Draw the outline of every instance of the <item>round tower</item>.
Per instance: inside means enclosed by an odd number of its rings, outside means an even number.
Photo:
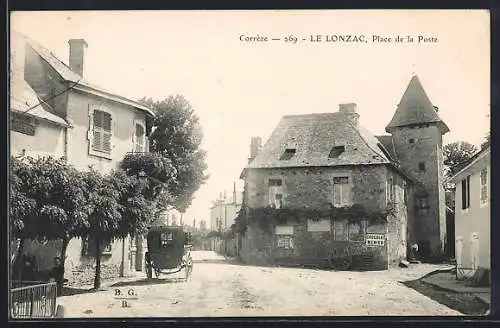
[[[391,121],[386,127],[386,131],[392,135],[392,140],[396,156],[404,170],[411,174],[418,183],[413,189],[408,201],[409,221],[409,241],[418,243],[422,256],[429,258],[439,258],[444,252],[446,233],[446,224],[443,151],[442,136],[449,131],[448,126],[438,117],[438,108],[433,105],[424,90],[417,76],[413,76],[399,104]]]

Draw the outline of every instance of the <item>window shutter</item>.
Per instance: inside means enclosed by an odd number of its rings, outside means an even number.
[[[461,181],[462,205],[462,209],[466,209],[467,207],[467,192],[466,179],[464,179]]]
[[[110,132],[104,131],[102,137],[103,137],[102,142],[102,151],[107,152],[111,152],[111,138],[112,136]]]
[[[468,176],[467,179],[467,207],[470,207],[470,176]]]
[[[104,131],[111,132],[112,130],[112,119],[110,114],[105,112],[101,112],[103,111],[99,112],[102,114],[102,125],[101,125]]]
[[[103,138],[102,133],[102,131],[101,131],[95,127],[94,127],[92,143],[92,149],[98,151],[99,151],[103,148],[101,148]]]

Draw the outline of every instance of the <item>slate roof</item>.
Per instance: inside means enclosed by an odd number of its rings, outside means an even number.
[[[331,166],[374,164],[387,164],[391,163],[390,159],[385,155],[378,140],[366,130],[361,127],[357,129],[352,125],[345,114],[341,112],[328,113],[297,115],[287,115],[282,118],[269,139],[259,152],[255,159],[248,164],[246,168],[272,168],[295,167]],[[336,158],[328,158],[333,146],[344,145],[346,150]],[[295,155],[288,160],[279,160],[287,147],[296,147]]]
[[[424,90],[418,77],[415,74],[412,78],[398,105],[394,115],[392,119],[386,128],[386,131],[390,133],[394,128],[413,125],[417,124],[434,123],[438,124],[443,134],[449,131],[448,127],[439,117],[435,107],[432,104]]]
[[[389,156],[391,160],[396,161],[397,161],[398,158],[395,149],[393,142],[393,138],[392,135],[382,135],[380,136],[375,136],[380,143],[388,153]]]
[[[19,32],[14,32],[15,37],[19,37],[24,39],[28,45],[30,45],[49,65],[54,68],[59,75],[66,81],[71,83],[74,85],[73,89],[92,94],[117,102],[134,107],[145,112],[149,115],[154,117],[155,115],[153,111],[147,107],[135,101],[119,95],[118,94],[91,83],[84,79],[78,74],[71,70],[71,68],[59,59],[51,52],[33,40]]]

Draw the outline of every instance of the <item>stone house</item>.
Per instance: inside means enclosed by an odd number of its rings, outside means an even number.
[[[433,106],[424,91],[418,78],[413,76],[386,130],[390,135],[374,136],[360,125],[356,104],[340,104],[338,112],[317,114],[287,115],[283,117],[263,147],[259,137],[252,138],[250,161],[240,176],[245,181],[244,201],[247,218],[249,212],[267,207],[301,213],[298,219],[283,219],[273,227],[272,233],[265,233],[250,225],[239,242],[239,256],[248,262],[269,261],[287,263],[318,263],[337,255],[339,244],[344,248],[373,249],[367,257],[362,250],[354,257],[352,265],[383,269],[407,258],[408,244],[419,243],[429,256],[439,256],[443,249],[445,227],[443,178],[442,135],[449,130],[438,116],[437,108]],[[328,213],[328,208],[353,208],[360,204],[367,213],[377,213],[392,208],[385,221],[371,221],[363,218],[363,213],[358,219],[353,221],[341,216],[334,219]]]
[[[115,168],[128,152],[142,152],[148,150],[148,139],[154,114],[151,110],[136,102],[92,84],[85,80],[84,75],[85,50],[88,46],[84,39],[69,40],[69,65],[56,58],[54,54],[26,36],[14,31],[11,35],[11,107],[10,144],[11,154],[15,156],[42,156],[63,157],[79,170],[85,170],[92,166],[103,174]],[[131,237],[105,246],[102,263],[103,269],[103,277],[125,275],[134,267],[134,262],[143,260],[142,241],[137,246]],[[89,255],[89,250],[93,247],[85,240],[73,239],[68,246],[66,264],[66,277],[70,282],[75,279],[91,280],[94,261]],[[26,245],[25,252],[36,256],[40,270],[47,270],[51,268],[54,256],[60,252],[60,244],[51,242],[43,244],[32,242]]]
[[[488,145],[466,162],[460,165],[461,169],[449,180],[456,184],[455,201],[455,251],[457,267],[467,273],[481,268],[489,270],[491,266],[490,259],[490,207],[491,191],[490,187],[491,175],[491,147]]]

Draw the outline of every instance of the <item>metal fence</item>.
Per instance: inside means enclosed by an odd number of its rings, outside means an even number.
[[[13,319],[46,318],[51,318],[55,317],[56,311],[57,285],[55,282],[23,281],[11,281],[10,300],[10,314]]]

